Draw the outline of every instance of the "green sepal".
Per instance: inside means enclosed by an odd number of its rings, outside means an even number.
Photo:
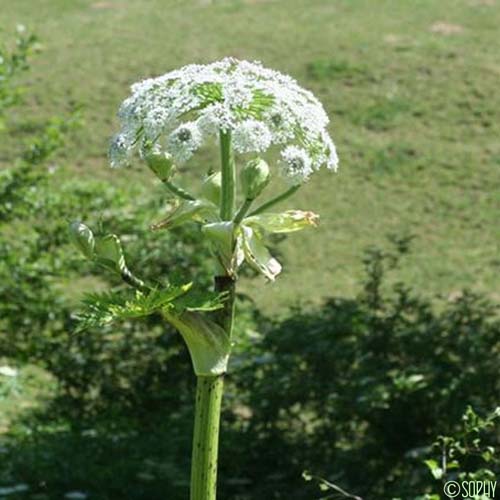
[[[203,182],[201,190],[201,196],[211,202],[218,206],[220,205],[222,179],[221,172],[216,172],[206,177],[206,178]]]
[[[179,331],[186,343],[191,356],[194,371],[197,376],[211,376],[224,374],[227,370],[227,366],[231,349],[231,343],[227,334],[221,326],[209,319],[206,314],[198,312],[186,311],[178,315],[167,310],[164,314],[165,319]]]
[[[263,242],[259,234],[250,227],[242,226],[241,229],[241,245],[245,259],[249,264],[251,266],[271,281],[273,281],[282,269],[281,265],[270,253]]]
[[[202,231],[209,241],[222,266],[228,274],[233,274],[234,236],[235,224],[231,221],[225,221],[206,224],[202,226]]]
[[[285,233],[298,231],[308,227],[314,227],[318,225],[319,220],[319,216],[313,212],[309,211],[294,210],[290,210],[282,213],[265,213],[248,217],[244,219],[243,223],[248,226],[266,231],[272,233]]]
[[[184,201],[177,203],[165,219],[156,224],[152,225],[152,229],[171,229],[179,226],[187,222],[193,221],[198,222],[203,222],[216,219],[218,215],[218,209],[214,204],[207,200],[194,200],[190,201]]]

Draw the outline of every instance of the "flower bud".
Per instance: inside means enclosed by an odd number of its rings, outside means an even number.
[[[204,181],[202,185],[201,192],[202,197],[210,201],[218,206],[220,205],[221,193],[221,188],[222,178],[220,172],[216,172],[207,177]]]
[[[173,161],[171,157],[167,153],[151,150],[146,153],[144,158],[149,168],[156,174],[159,179],[163,181],[168,180],[172,173],[173,165]]]
[[[258,158],[248,162],[243,169],[241,173],[241,182],[244,195],[246,199],[253,200],[259,196],[270,180],[270,173],[268,165],[264,160]]]
[[[69,228],[70,232],[70,237],[72,241],[75,246],[86,258],[90,259],[94,259],[95,241],[94,236],[90,228],[84,224],[78,221],[72,222]]]
[[[119,238],[113,234],[109,234],[97,240],[95,247],[95,254],[99,263],[104,266],[120,273],[125,267],[125,260],[121,244]]]

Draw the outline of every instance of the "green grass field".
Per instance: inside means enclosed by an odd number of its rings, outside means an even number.
[[[20,22],[38,34],[44,47],[26,78],[29,89],[27,103],[11,119],[14,129],[2,150],[0,161],[5,164],[18,148],[23,131],[33,128],[33,115],[42,119],[66,111],[73,100],[84,104],[86,124],[64,158],[81,177],[106,177],[112,182],[128,182],[123,173],[109,171],[106,160],[107,140],[117,127],[115,113],[130,84],[142,78],[157,75],[187,63],[212,61],[227,55],[260,60],[265,64],[292,75],[321,98],[332,120],[331,131],[339,151],[342,167],[337,175],[325,173],[301,191],[292,206],[318,211],[323,219],[319,229],[290,237],[281,247],[287,264],[278,286],[261,286],[254,295],[267,312],[279,312],[298,300],[317,302],[323,297],[337,294],[352,295],[357,287],[361,269],[360,256],[364,247],[383,242],[388,233],[410,233],[416,235],[412,253],[398,277],[424,291],[450,294],[466,286],[498,298],[499,248],[500,92],[498,86],[500,75],[498,26],[500,22],[500,2],[482,0],[281,0],[145,1],[36,0],[2,1],[1,27],[7,32]],[[142,183],[146,177],[134,174],[132,178]]]

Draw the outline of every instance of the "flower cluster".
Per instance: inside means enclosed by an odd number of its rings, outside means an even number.
[[[260,64],[226,58],[221,61],[206,65],[190,65],[156,78],[145,80],[132,86],[132,95],[122,103],[119,113],[122,129],[114,139],[110,149],[111,166],[120,166],[128,163],[135,149],[143,153],[146,146],[167,152],[177,164],[187,161],[206,140],[218,136],[221,131],[232,134],[234,148],[237,153],[263,153],[273,145],[281,150],[282,174],[293,184],[301,183],[322,166],[335,170],[338,163],[335,147],[327,131],[328,118],[320,102],[308,91],[300,87],[294,79],[264,67]]]

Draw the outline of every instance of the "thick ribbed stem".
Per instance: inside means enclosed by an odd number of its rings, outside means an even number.
[[[200,375],[197,379],[197,386],[195,410],[195,419],[193,443],[191,478],[191,500],[216,500],[217,465],[220,415],[222,397],[223,393],[223,376],[204,377]]]

